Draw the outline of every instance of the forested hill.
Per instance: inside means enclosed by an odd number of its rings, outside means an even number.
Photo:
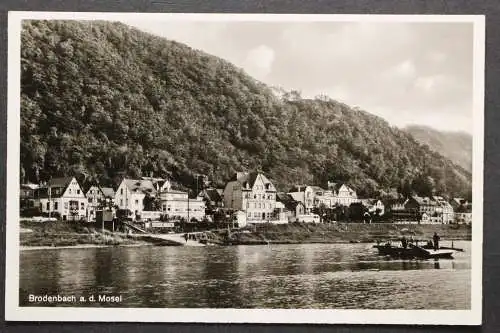
[[[223,185],[236,170],[261,169],[276,183],[279,190],[287,190],[294,183],[324,184],[327,180],[348,181],[363,195],[370,195],[379,189],[387,190],[397,188],[404,192],[415,191],[426,195],[433,186],[441,193],[469,194],[472,175],[440,155],[419,144],[407,133],[390,126],[382,119],[329,99],[315,100],[302,99],[296,92],[279,98],[268,88],[228,62],[179,43],[144,33],[120,23],[60,21],[25,21],[22,33],[21,159],[23,180],[35,182],[52,176],[75,175],[86,184],[97,180],[102,184],[113,184],[123,176],[136,177],[141,175],[170,176],[183,185],[194,188],[194,174],[206,174],[217,185]]]
[[[429,127],[413,125],[405,128],[405,130],[413,136],[418,141],[429,146],[433,150],[440,153],[470,172],[472,169],[472,137],[470,134],[463,132],[449,132],[439,131]]]

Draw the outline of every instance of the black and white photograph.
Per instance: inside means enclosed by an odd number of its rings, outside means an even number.
[[[9,12],[9,25],[6,307],[6,320],[83,321],[423,324],[474,325],[481,324],[482,274],[484,79],[484,16],[467,15],[286,15],[264,14],[182,14]]]

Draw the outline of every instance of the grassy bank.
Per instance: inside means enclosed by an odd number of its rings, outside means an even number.
[[[132,245],[137,244],[142,240],[133,239],[122,233],[112,233],[106,230],[102,231],[91,226],[76,222],[47,222],[43,223],[29,222],[21,222],[20,246],[47,246],[56,247],[86,245]]]
[[[273,225],[259,225],[254,232],[246,233],[236,233],[232,234],[230,240],[231,244],[255,244],[280,243],[284,244],[291,243],[335,243],[358,242],[374,242],[378,240],[391,239],[396,239],[403,235],[412,236],[416,239],[423,240],[431,239],[435,231],[439,234],[442,240],[471,240],[471,227],[463,225],[419,225],[371,224],[343,223],[331,224],[322,224],[314,225],[310,224],[292,223],[293,224]]]

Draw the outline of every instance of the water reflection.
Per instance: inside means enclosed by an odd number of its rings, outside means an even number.
[[[259,308],[404,308],[466,309],[470,307],[470,243],[456,244],[467,249],[453,260],[394,260],[378,256],[370,244],[321,244],[222,247],[157,247],[36,250],[21,252],[20,301],[25,306],[28,294],[55,294],[68,293],[78,295],[98,294],[123,295],[123,304],[92,304],[94,306],[163,307]]]

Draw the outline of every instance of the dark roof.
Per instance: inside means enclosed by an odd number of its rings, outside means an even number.
[[[111,198],[115,196],[115,192],[113,188],[107,187],[101,187],[101,191],[102,191],[105,197],[111,197]]]
[[[74,177],[62,177],[58,178],[53,178],[47,182],[47,186],[52,187],[67,187],[70,183]]]
[[[275,191],[274,185],[273,185],[267,177],[262,174],[258,172],[249,172],[251,173],[243,172],[239,172],[234,175],[232,182],[233,180],[241,185],[243,189],[247,188],[252,189],[258,176],[261,175],[264,181],[265,187],[266,185],[266,190],[270,190]]]
[[[296,201],[292,196],[286,193],[280,192],[279,191],[276,195],[276,200],[284,204],[285,207],[289,210],[295,210],[298,204],[303,204],[299,201]]]
[[[61,197],[64,193],[74,177],[60,177],[58,178],[53,178],[48,181],[46,185],[40,186],[36,191],[35,196],[38,198],[48,198],[49,194],[48,189],[51,188],[51,197],[54,198]]]
[[[135,192],[142,192],[146,194],[152,194],[156,193],[156,190],[151,180],[146,180],[128,179],[124,179],[125,184],[129,189],[130,191]]]
[[[202,192],[202,196],[206,198],[208,200],[215,202],[220,202],[222,201],[222,197],[218,190],[214,188],[207,188]]]

